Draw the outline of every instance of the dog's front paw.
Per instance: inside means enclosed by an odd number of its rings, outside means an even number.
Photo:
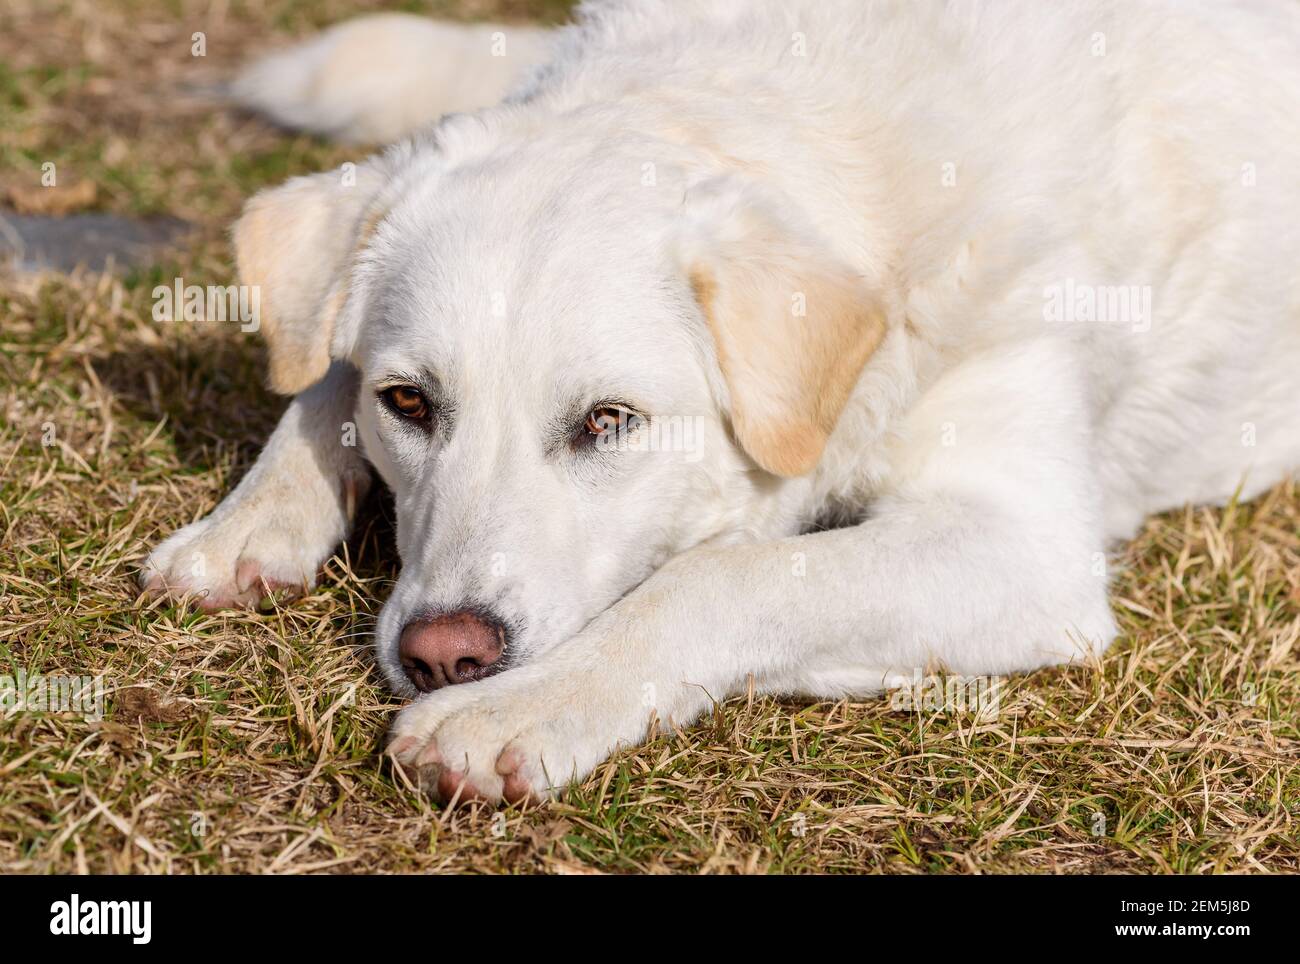
[[[318,571],[345,534],[349,508],[337,497],[306,499],[302,491],[262,492],[252,499],[236,491],[209,516],[180,529],[155,548],[144,563],[139,579],[143,593],[191,597],[204,610],[254,606],[269,595],[292,597],[313,589]]]
[[[535,667],[522,667],[482,681],[458,685],[426,695],[399,713],[392,727],[388,752],[434,796],[445,802],[474,800],[519,802],[548,799],[570,782],[584,777],[620,745],[631,745],[644,740],[652,712],[631,688],[587,670],[568,675]]]

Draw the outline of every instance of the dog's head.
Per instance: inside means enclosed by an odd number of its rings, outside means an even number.
[[[708,540],[736,539],[773,528],[783,482],[813,471],[864,364],[884,336],[885,322],[872,288],[836,258],[786,204],[739,177],[688,175],[686,166],[647,167],[634,148],[620,151],[578,136],[521,139],[482,151],[448,149],[446,129],[435,143],[404,146],[354,168],[298,179],[254,199],[234,231],[243,281],[259,285],[273,387],[292,394],[319,379],[333,359],[347,360],[362,373],[357,427],[363,450],[394,492],[402,573],[377,625],[378,661],[399,693],[470,680],[522,662],[571,636],[672,556]]]

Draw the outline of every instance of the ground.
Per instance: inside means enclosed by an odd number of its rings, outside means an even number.
[[[151,288],[178,276],[202,284],[232,281],[226,229],[245,198],[262,186],[354,159],[357,154],[176,94],[220,78],[245,56],[377,4],[297,0],[17,0],[0,9],[0,200],[0,213],[37,192],[43,163],[54,161],[67,206],[141,217],[166,213],[193,224],[194,236],[147,267],[115,272],[0,276],[0,674],[102,676],[108,689],[105,719],[32,711],[0,713],[0,870],[42,872],[548,871],[553,872],[1298,872],[1300,864],[1300,490],[1286,483],[1250,505],[1187,509],[1158,518],[1109,561],[1122,636],[1101,663],[1007,679],[996,716],[893,709],[889,700],[806,704],[741,698],[722,703],[707,720],[615,757],[557,802],[532,809],[442,811],[396,781],[377,751],[398,702],[387,695],[369,659],[367,632],[396,572],[389,508],[378,494],[310,598],[252,613],[198,614],[136,597],[133,574],[148,546],[214,507],[247,468],[285,403],[265,390],[261,344],[231,325],[153,321]],[[559,19],[565,3],[487,1],[412,5],[441,16]],[[195,31],[204,32],[205,57],[192,57]]]

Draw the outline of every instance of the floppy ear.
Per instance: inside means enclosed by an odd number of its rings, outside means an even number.
[[[885,335],[884,307],[859,275],[836,259],[809,231],[795,226],[755,190],[726,178],[697,187],[688,196],[684,266],[715,341],[719,363],[731,397],[731,420],[737,440],[759,466],[777,475],[792,477],[811,471],[818,460],[863,367]]]
[[[248,202],[232,233],[241,283],[257,287],[260,328],[268,346],[271,387],[278,392],[293,395],[320,379],[329,367],[332,344],[346,341],[335,327],[348,293],[352,260],[384,212],[375,206],[385,179],[378,163],[369,163],[294,179],[278,187],[261,192]]]

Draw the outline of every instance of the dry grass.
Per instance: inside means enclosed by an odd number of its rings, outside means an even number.
[[[377,498],[311,598],[262,613],[201,615],[136,600],[131,574],[147,545],[213,507],[251,461],[283,404],[262,389],[260,347],[238,332],[153,323],[149,290],[158,279],[229,280],[224,227],[256,187],[347,159],[344,151],[165,95],[179,82],[218,74],[246,52],[365,5],[352,2],[7,3],[0,26],[0,171],[34,182],[42,160],[56,160],[62,175],[96,181],[98,207],[127,213],[172,212],[198,226],[193,244],[150,272],[0,280],[0,528],[0,673],[103,674],[110,688],[107,719],[27,712],[0,719],[0,869],[27,871],[621,871],[1174,872],[1300,871],[1300,491],[1284,485],[1254,504],[1159,517],[1116,562],[1115,602],[1125,633],[1100,666],[1043,672],[1009,682],[997,720],[891,712],[886,701],[804,705],[738,698],[718,707],[712,719],[611,760],[561,802],[530,811],[440,811],[393,782],[375,751],[394,708],[368,663],[365,632],[395,573],[388,511]],[[191,31],[207,30],[210,56],[200,65],[187,55]],[[505,4],[507,14],[552,14],[554,5]],[[455,12],[477,15],[503,5],[475,2]]]

